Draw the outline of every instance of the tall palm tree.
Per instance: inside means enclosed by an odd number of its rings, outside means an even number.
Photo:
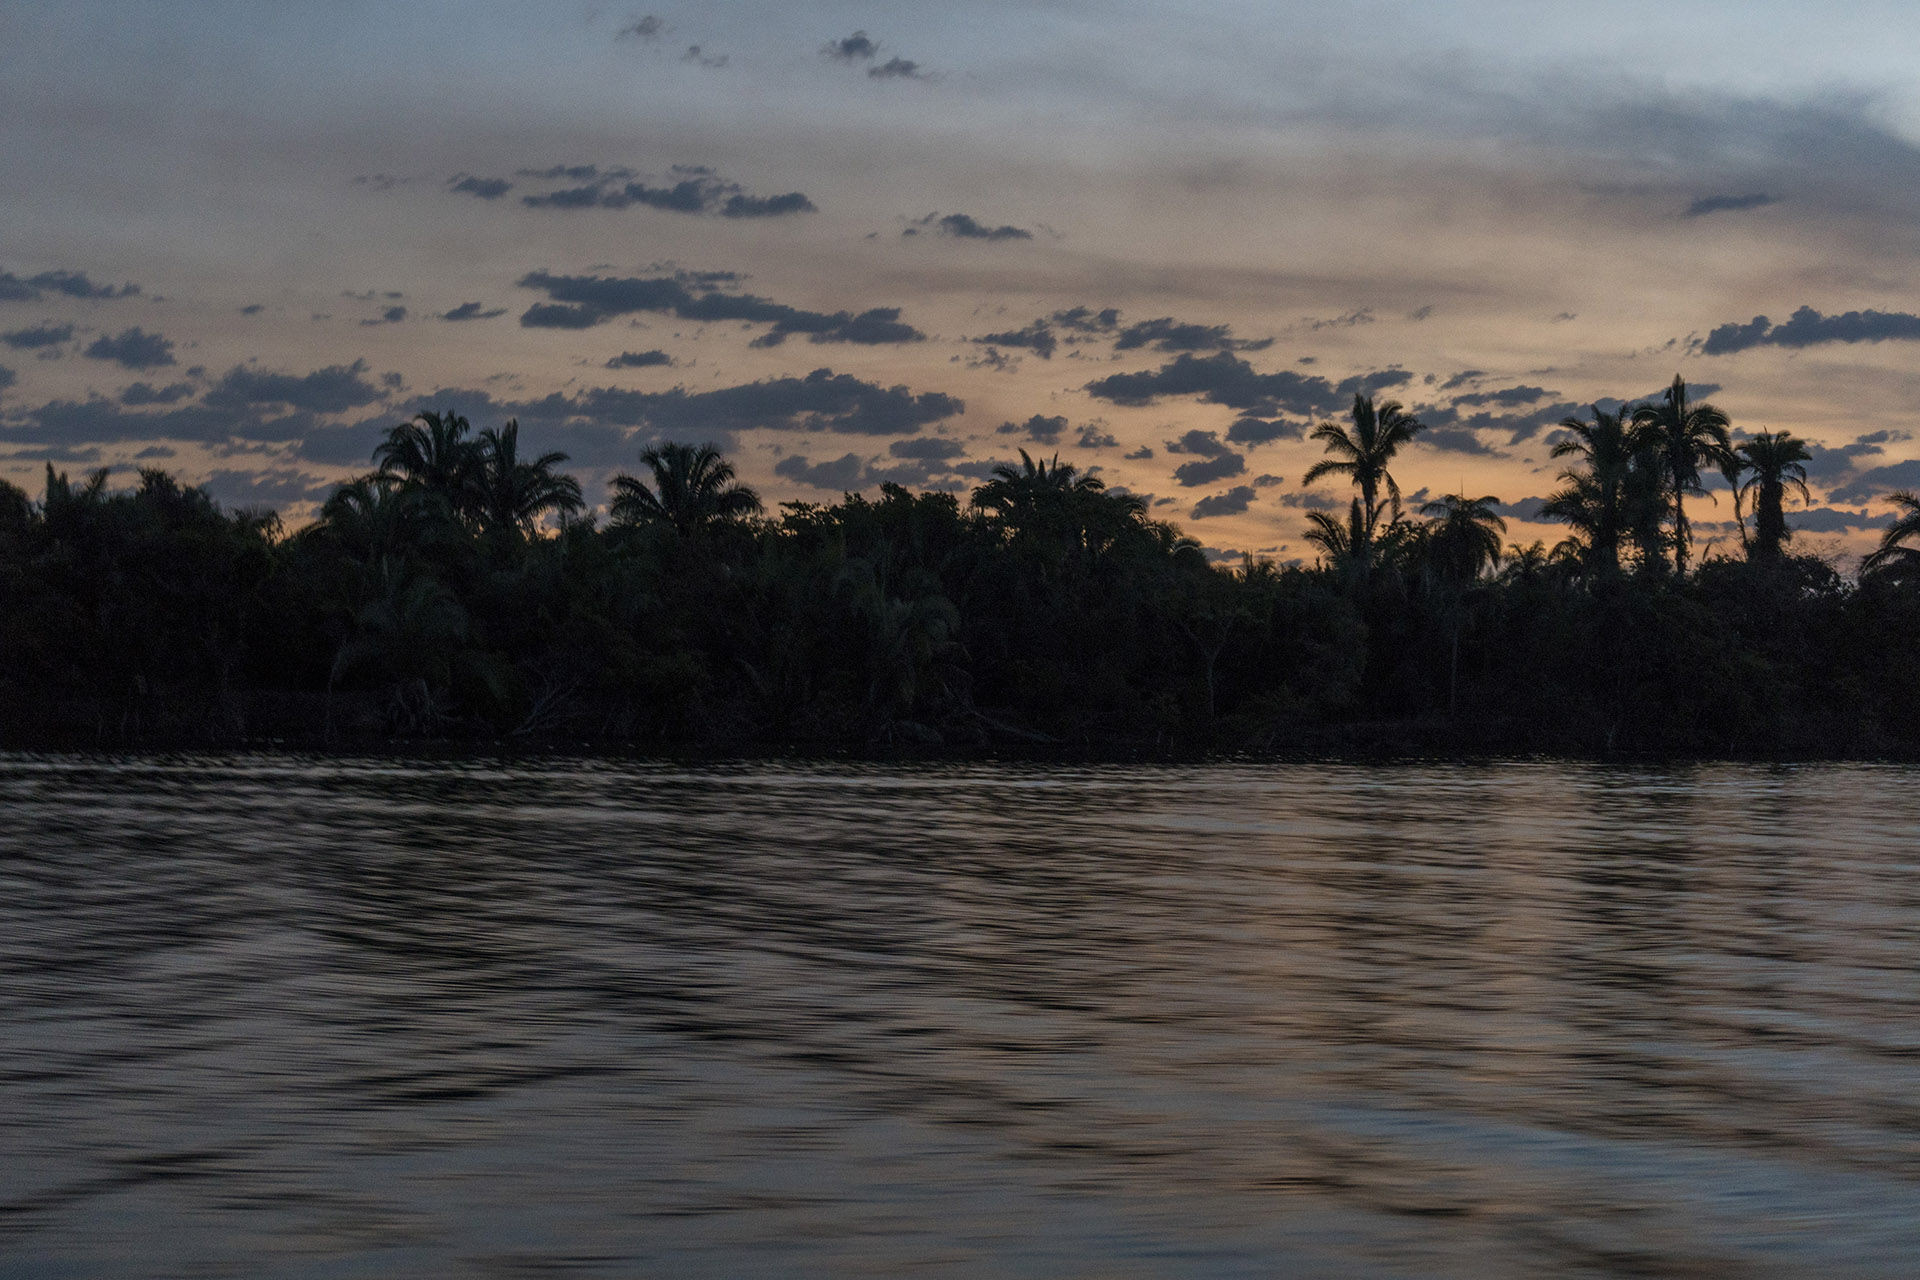
[[[443,497],[454,510],[465,514],[470,510],[472,478],[478,461],[477,442],[468,438],[470,422],[457,413],[425,411],[390,429],[373,456],[381,474],[399,477],[403,482]]]
[[[1721,465],[1731,452],[1728,415],[1708,402],[1691,402],[1683,379],[1677,374],[1659,404],[1643,405],[1634,411],[1633,422],[1655,432],[1665,469],[1665,477],[1673,505],[1673,548],[1676,573],[1684,574],[1691,537],[1683,500],[1686,495],[1705,496],[1699,469],[1704,465]]]
[[[1435,518],[1429,526],[1426,542],[1429,561],[1443,578],[1456,585],[1471,583],[1485,568],[1498,566],[1502,553],[1502,539],[1506,531],[1505,521],[1493,510],[1500,500],[1492,496],[1469,499],[1459,494],[1450,494],[1422,505],[1421,513]]]
[[[1553,458],[1578,458],[1582,464],[1559,473],[1564,487],[1548,497],[1542,514],[1569,523],[1577,533],[1588,569],[1609,575],[1619,570],[1623,542],[1647,543],[1664,518],[1665,500],[1660,461],[1651,429],[1637,424],[1629,408],[1612,413],[1594,405],[1590,421],[1570,416],[1559,425],[1570,434],[1551,449]]]
[[[1362,521],[1355,553],[1363,575],[1370,566],[1372,545],[1381,503],[1378,490],[1385,485],[1396,518],[1400,510],[1400,489],[1387,467],[1401,446],[1409,443],[1425,425],[1407,413],[1398,401],[1387,401],[1377,405],[1370,396],[1356,394],[1350,411],[1351,429],[1327,420],[1314,431],[1311,438],[1323,442],[1328,457],[1313,465],[1303,477],[1302,485],[1310,485],[1325,475],[1346,475],[1360,490]]]
[[[756,491],[737,482],[734,469],[713,444],[693,445],[665,442],[645,449],[640,456],[652,473],[652,485],[623,473],[612,480],[613,500],[610,510],[615,523],[623,525],[666,524],[684,537],[733,523],[762,510]]]
[[[566,516],[584,505],[579,481],[556,471],[569,455],[553,450],[527,462],[518,456],[518,423],[511,418],[502,428],[485,430],[479,438],[476,458],[469,480],[472,507],[484,531],[518,535],[531,531],[541,518],[550,513]]]
[[[1763,432],[1733,450],[1734,464],[1727,469],[1735,476],[1736,515],[1741,501],[1750,493],[1755,496],[1754,509],[1755,531],[1749,554],[1756,560],[1779,560],[1784,543],[1792,537],[1784,516],[1784,498],[1788,485],[1797,488],[1804,502],[1811,502],[1804,464],[1812,459],[1804,443],[1787,432]]]
[[[1895,520],[1883,533],[1880,546],[1863,561],[1862,573],[1884,573],[1908,578],[1920,571],[1920,548],[1904,545],[1910,540],[1920,541],[1920,496],[1911,491],[1900,491],[1889,495],[1888,500],[1898,508]]]

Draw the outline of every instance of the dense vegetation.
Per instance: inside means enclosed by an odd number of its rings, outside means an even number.
[[[1327,454],[1308,480],[1347,479],[1357,492],[1342,518],[1314,513],[1315,567],[1210,566],[1195,542],[1069,465],[1025,458],[961,500],[892,486],[831,505],[788,503],[772,518],[714,450],[667,443],[644,452],[645,474],[616,480],[608,526],[581,517],[581,491],[556,454],[523,459],[514,423],[475,435],[459,417],[428,413],[390,431],[371,473],[334,491],[316,523],[287,535],[273,515],[222,512],[203,492],[148,470],[133,491],[110,492],[104,471],[77,485],[50,468],[42,500],[0,483],[0,742],[23,744],[484,737],[731,749],[1041,746],[1107,752],[1370,748],[1822,754],[1913,753],[1920,745],[1920,499],[1895,494],[1901,516],[1856,580],[1791,552],[1785,499],[1804,484],[1805,447],[1782,432],[1733,445],[1725,416],[1675,382],[1662,401],[1568,421],[1555,454],[1568,463],[1546,511],[1571,531],[1559,546],[1508,547],[1494,498],[1454,495],[1405,511],[1389,466],[1422,428],[1397,405],[1357,399],[1349,422],[1317,429]],[[1702,494],[1702,468],[1719,468],[1735,488],[1745,554],[1693,563],[1685,499]]]

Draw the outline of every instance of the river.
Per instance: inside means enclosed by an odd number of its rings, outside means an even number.
[[[29,1277],[750,1276],[1112,1277],[1903,1276],[1920,1265],[1920,770],[1881,765],[1622,767],[1536,760],[1470,764],[1103,766],[428,760],[237,755],[114,757],[0,755],[0,1275]]]

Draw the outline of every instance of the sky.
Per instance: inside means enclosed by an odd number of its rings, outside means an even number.
[[[887,482],[965,493],[1025,449],[1139,494],[1219,557],[1307,558],[1305,514],[1346,508],[1338,478],[1303,487],[1317,422],[1343,417],[1356,391],[1401,402],[1428,426],[1393,469],[1410,503],[1453,492],[1498,497],[1517,543],[1565,536],[1536,516],[1562,464],[1549,456],[1561,418],[1654,395],[1678,375],[1747,433],[1786,429],[1812,443],[1811,506],[1789,512],[1801,549],[1842,558],[1873,546],[1892,490],[1920,488],[1920,85],[1920,10],[1888,3],[1720,2],[1207,3],[959,0],[936,7],[789,0],[646,7],[567,3],[0,3],[0,475],[38,494],[45,470],[168,468],[232,506],[274,506],[298,524],[338,482],[364,471],[384,430],[425,409],[459,411],[479,429],[517,418],[528,447],[563,451],[593,501],[656,440],[718,443],[767,502],[828,501]],[[1689,505],[1708,550],[1738,546],[1726,493]]]

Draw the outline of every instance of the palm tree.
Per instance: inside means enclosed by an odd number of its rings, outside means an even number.
[[[1642,405],[1634,411],[1633,422],[1655,432],[1665,471],[1665,478],[1673,504],[1674,527],[1673,546],[1676,573],[1684,574],[1690,541],[1690,527],[1684,511],[1683,498],[1689,494],[1705,496],[1700,474],[1701,465],[1721,465],[1731,452],[1728,415],[1709,403],[1691,403],[1683,379],[1678,374],[1658,405]]]
[[[1584,465],[1563,471],[1559,477],[1565,487],[1549,496],[1541,513],[1574,527],[1588,568],[1608,575],[1618,572],[1623,541],[1659,544],[1658,529],[1664,514],[1664,486],[1652,431],[1640,425],[1627,407],[1612,413],[1594,405],[1589,422],[1570,416],[1559,425],[1570,434],[1553,447],[1551,457],[1578,457]]]
[[[1787,432],[1763,432],[1732,450],[1733,463],[1728,469],[1735,479],[1736,515],[1746,494],[1754,493],[1754,537],[1749,551],[1753,560],[1778,561],[1784,543],[1792,537],[1784,516],[1784,495],[1789,484],[1797,488],[1804,502],[1811,502],[1804,464],[1812,459],[1804,443]]]
[[[712,443],[694,446],[670,441],[646,448],[639,456],[652,472],[652,485],[623,473],[612,479],[613,500],[611,510],[614,523],[629,526],[652,523],[668,525],[684,537],[734,523],[763,509],[755,491],[737,482],[734,469]]]
[[[1908,577],[1920,570],[1920,550],[1904,544],[1910,539],[1920,539],[1920,496],[1911,491],[1900,491],[1889,495],[1888,499],[1898,510],[1895,520],[1884,532],[1879,548],[1864,559],[1862,566],[1863,573],[1885,573],[1893,576]]]
[[[1302,485],[1310,485],[1323,476],[1333,474],[1347,475],[1360,490],[1360,509],[1364,518],[1354,551],[1363,576],[1371,564],[1371,547],[1381,505],[1378,491],[1384,483],[1396,518],[1400,510],[1400,489],[1387,467],[1401,446],[1409,443],[1425,425],[1407,413],[1397,400],[1376,405],[1370,396],[1356,394],[1350,412],[1351,430],[1328,420],[1315,429],[1311,438],[1323,442],[1329,457],[1313,465],[1303,477]]]
[[[1435,517],[1428,527],[1426,543],[1430,564],[1449,582],[1460,585],[1472,582],[1485,568],[1498,566],[1502,553],[1502,538],[1506,531],[1505,521],[1493,510],[1500,500],[1492,496],[1469,499],[1458,493],[1422,505],[1421,514]]]
[[[469,482],[472,505],[483,529],[493,533],[519,535],[530,531],[547,513],[571,514],[584,506],[580,484],[573,477],[557,473],[556,468],[567,460],[567,454],[553,450],[527,462],[518,458],[518,421],[510,418],[503,428],[482,432]]]
[[[391,428],[373,455],[381,475],[396,476],[406,483],[442,497],[456,512],[467,513],[471,500],[471,482],[477,462],[477,442],[466,438],[471,424],[459,414],[427,411],[416,415],[412,420]]]

